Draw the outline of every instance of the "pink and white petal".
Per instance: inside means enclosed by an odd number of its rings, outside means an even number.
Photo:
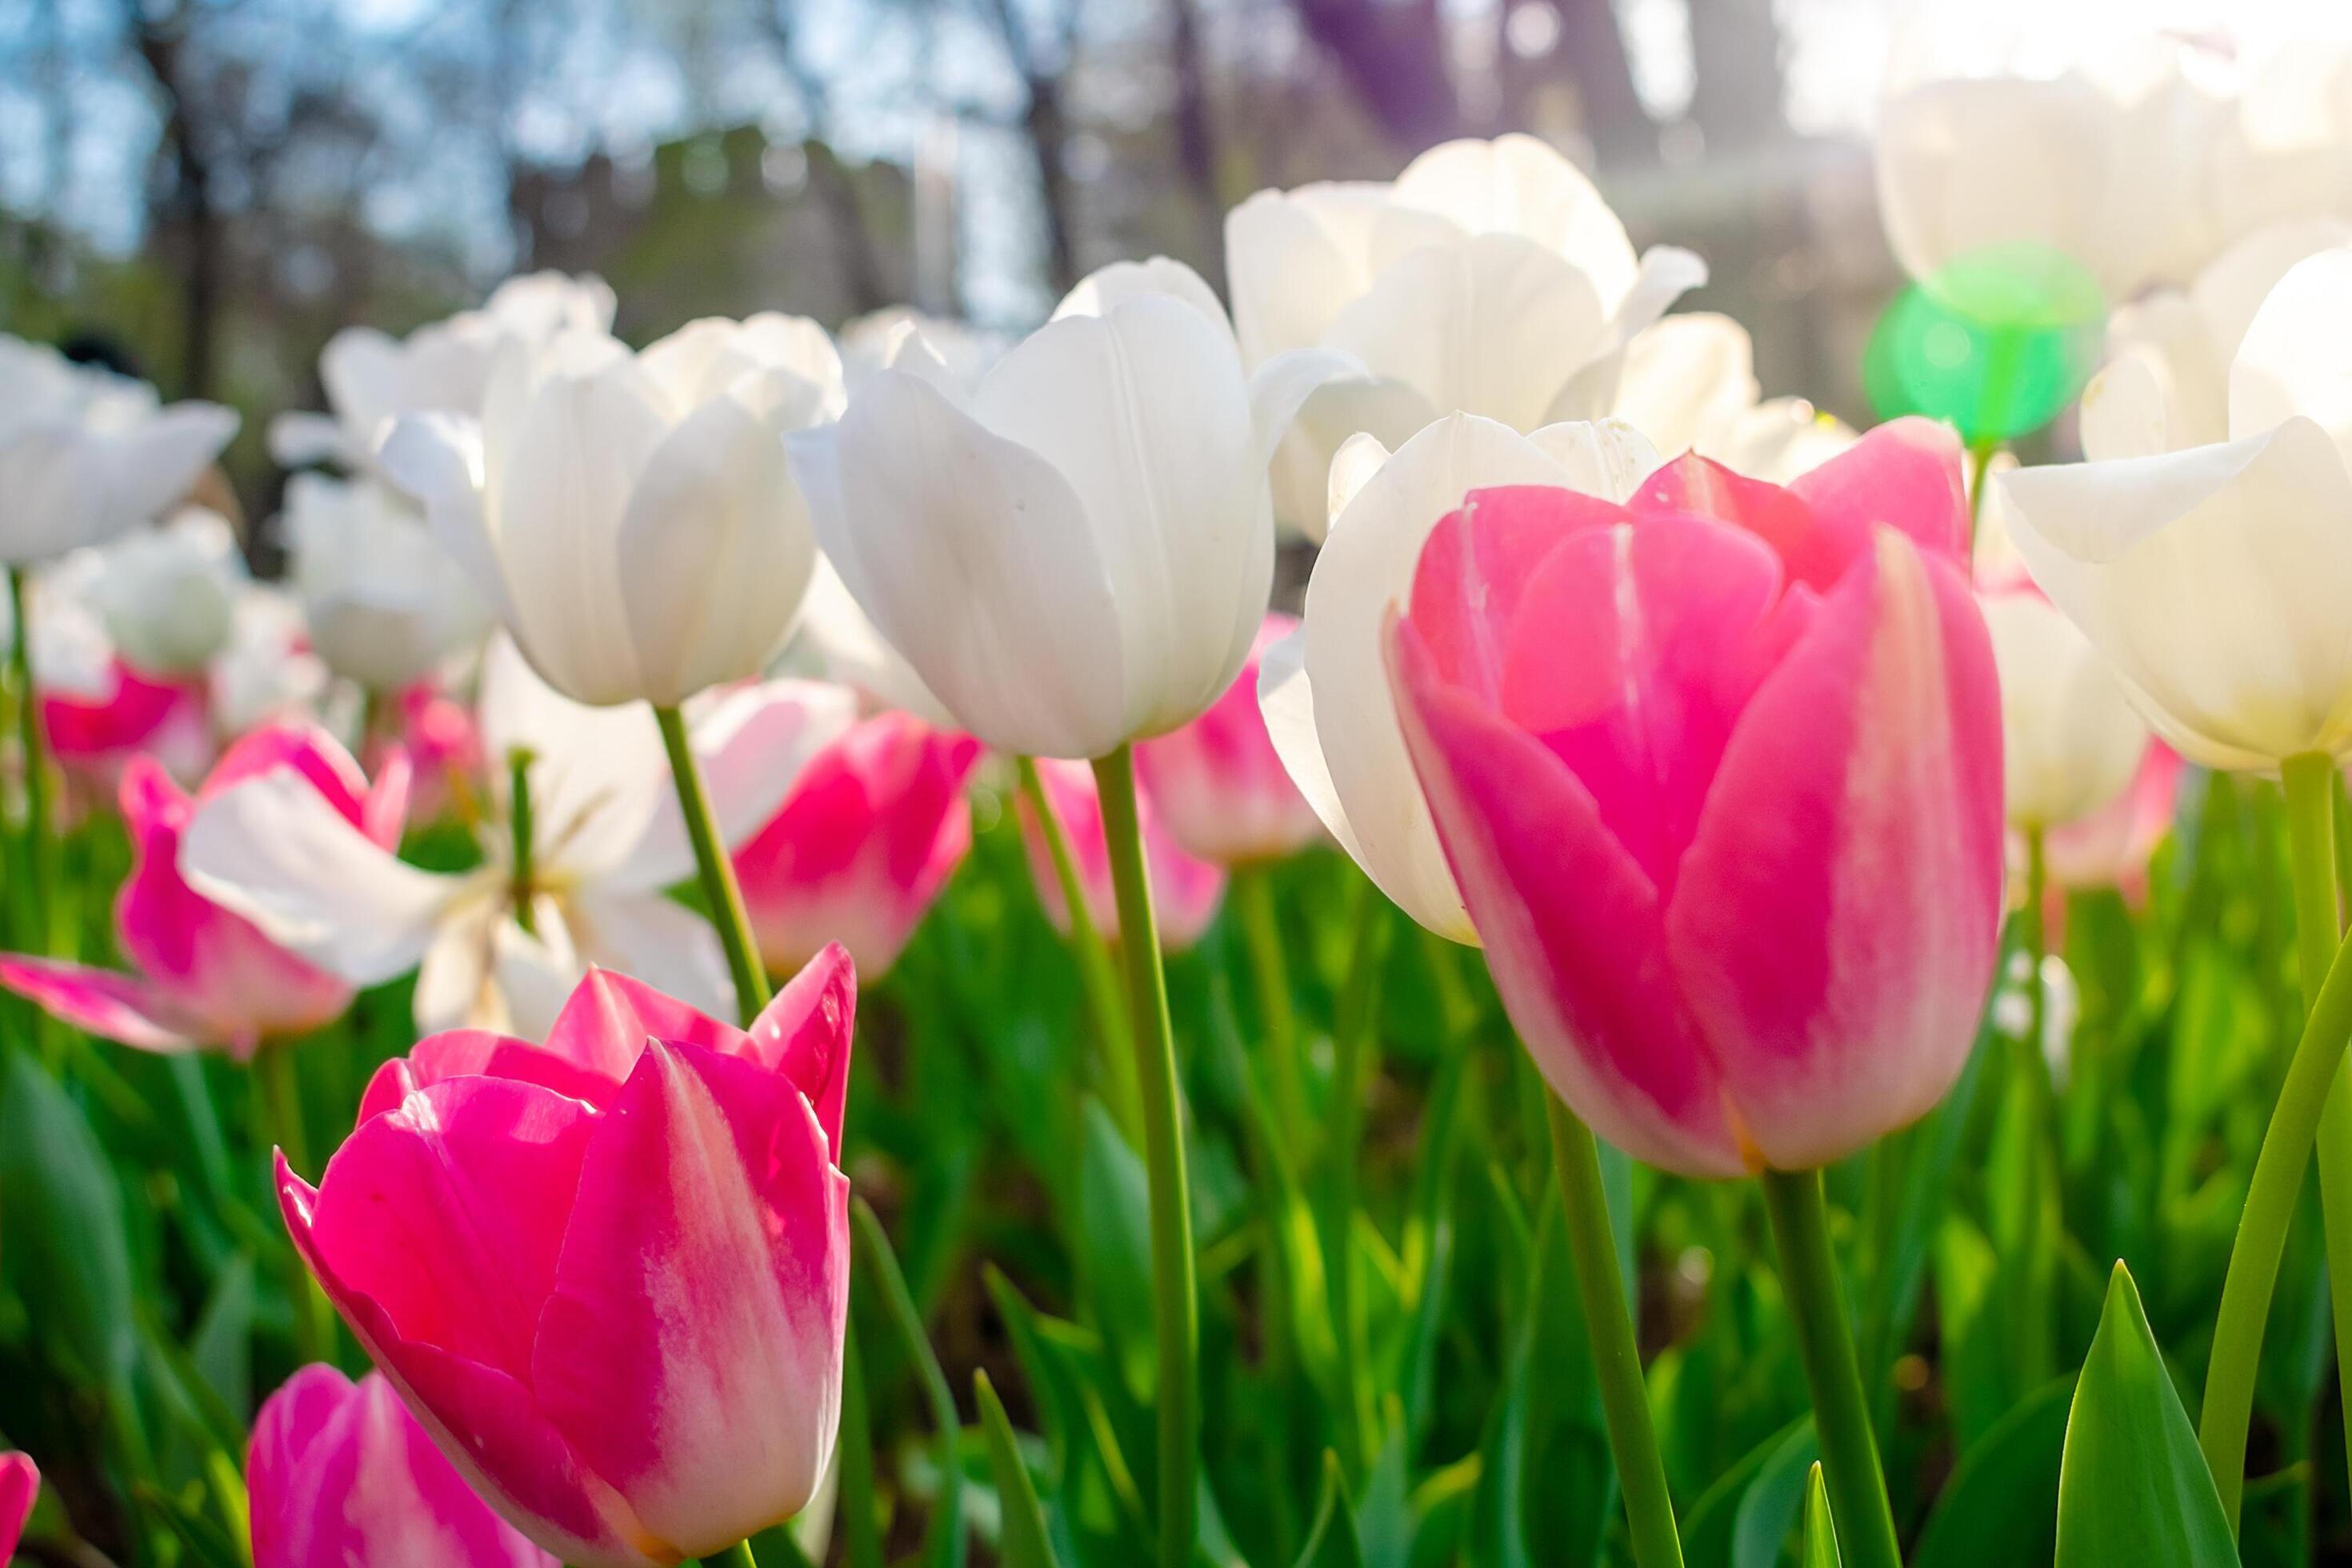
[[[1535,1063],[1557,1092],[1601,1135],[1643,1161],[1686,1174],[1739,1174],[1746,1163],[1722,1098],[1721,1075],[1675,989],[1666,955],[1662,910],[1654,886],[1603,826],[1590,794],[1544,746],[1445,681],[1410,624],[1392,621],[1387,653],[1413,763],[1505,1004]]]
[[[385,1061],[374,1073],[362,1095],[353,1125],[400,1107],[411,1093],[446,1079],[464,1077],[490,1077],[534,1084],[593,1105],[601,1105],[615,1093],[626,1077],[627,1064],[610,1076],[553,1049],[514,1036],[482,1029],[453,1029],[425,1037],[404,1057]]]
[[[561,1568],[558,1558],[533,1544],[493,1511],[437,1447],[432,1436],[407,1409],[395,1387],[380,1373],[372,1373],[358,1383],[346,1416],[357,1465],[342,1508],[356,1552],[320,1568],[341,1568],[348,1561],[391,1568]]]
[[[310,783],[322,797],[355,826],[361,825],[368,783],[359,764],[331,734],[314,723],[278,721],[247,732],[231,744],[206,776],[198,799],[211,798],[243,780],[263,776],[281,768],[292,770]]]
[[[538,1404],[587,1465],[622,1494],[653,1533],[688,1554],[707,1554],[793,1515],[811,1497],[836,1434],[848,1279],[847,1180],[834,1169],[824,1130],[793,1082],[755,1065],[698,1047],[651,1045],[599,1130],[582,1167],[578,1200],[533,1360]]]
[[[1874,555],[1847,578],[1749,703],[1727,749],[1664,921],[1674,976],[1721,1067],[1727,1092],[1766,1164],[1795,1170],[1826,1163],[1917,1119],[1941,1098],[1964,1062],[1991,975],[2003,891],[2001,735],[1997,680],[1983,620],[1958,571],[1883,528]]]
[[[253,1568],[341,1568],[350,1558],[342,1504],[351,1489],[354,1456],[342,1437],[355,1389],[347,1378],[331,1365],[311,1364],[299,1369],[264,1403],[254,1421],[245,1465]]]
[[[81,1031],[144,1051],[172,1053],[230,1042],[210,1039],[200,1022],[180,1011],[152,985],[135,977],[69,962],[14,955],[0,957],[0,985],[35,1003],[55,1017]]]
[[[628,1079],[647,1040],[656,1039],[738,1053],[747,1040],[742,1031],[627,973],[593,966],[570,995],[548,1037],[543,1049],[617,1089]]]
[[[1811,505],[1821,528],[1833,537],[1851,539],[1855,560],[1871,547],[1872,533],[1879,524],[1895,528],[1923,551],[1956,563],[1966,561],[1971,530],[1958,435],[1947,425],[1915,416],[1891,420],[1870,430],[1850,447],[1791,481],[1789,489]]]
[[[39,1472],[33,1460],[23,1452],[14,1451],[0,1455],[0,1563],[6,1563],[13,1553],[38,1495],[40,1482]]]
[[[748,1050],[729,1050],[789,1078],[810,1105],[824,1132],[830,1155],[837,1164],[855,1028],[856,974],[847,952],[838,942],[827,946],[777,993],[751,1026]]]

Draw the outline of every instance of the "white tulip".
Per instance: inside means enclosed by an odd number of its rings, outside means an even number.
[[[1616,422],[1554,425],[1524,436],[1496,421],[1457,413],[1428,426],[1390,455],[1370,434],[1354,437],[1333,465],[1330,531],[1311,572],[1300,628],[1267,650],[1261,662],[1260,701],[1272,740],[1293,780],[1339,842],[1391,900],[1433,931],[1465,944],[1478,941],[1445,859],[1411,762],[1383,668],[1381,625],[1390,605],[1409,594],[1423,544],[1439,522],[1474,488],[1523,484],[1563,486],[1615,501],[1624,501],[1657,466],[1657,453],[1639,432]]]
[[[2151,732],[2086,637],[2057,608],[2031,590],[1979,595],[2000,684],[2006,809],[2010,823],[2022,830],[2059,827],[2087,818],[2120,796],[2132,783],[2148,746]]]
[[[2352,249],[2334,249],[2299,262],[2273,289],[2244,334],[2230,369],[2226,441],[2173,449],[2160,391],[2144,358],[2128,356],[2104,371],[2085,395],[2084,420],[2105,460],[2020,470],[2001,478],[2014,543],[2038,583],[2107,659],[2160,736],[2189,760],[2222,769],[2265,769],[2301,752],[2352,753],[2352,640],[2344,636],[2345,606],[2352,602]]]
[[[1753,479],[1781,484],[1837,455],[1860,438],[1854,430],[1797,397],[1762,399],[1753,366],[1753,342],[1747,330],[1729,317],[1706,311],[1667,316],[1635,335],[1627,347],[1613,416],[1645,435],[1663,455],[1693,451]]]
[[[225,519],[208,510],[190,507],[156,528],[133,532],[103,548],[84,594],[116,647],[135,668],[152,675],[185,675],[202,670],[228,643],[236,603],[249,578],[234,531]]]
[[[2214,143],[2208,186],[2222,234],[2235,237],[2277,224],[2322,218],[2352,219],[2352,38],[2324,39],[2305,37],[2254,61],[2236,93],[2228,124]]]
[[[1248,378],[1216,299],[1187,268],[1164,260],[1111,267],[1079,284],[1051,322],[1001,358],[967,395],[916,339],[859,393],[838,425],[793,437],[793,464],[808,494],[826,555],[867,617],[960,725],[994,746],[1028,754],[1082,759],[1176,727],[1204,710],[1232,681],[1247,655],[1269,598],[1275,547],[1265,468],[1272,447],[1305,394],[1342,363],[1313,351],[1276,357]]]
[[[563,332],[609,331],[616,307],[614,290],[595,277],[541,272],[507,279],[481,307],[420,328],[401,339],[370,327],[351,327],[335,333],[321,354],[319,369],[333,415],[288,414],[272,422],[269,443],[276,460],[289,467],[331,460],[356,473],[374,468],[382,441],[401,417],[421,414],[479,415],[496,361],[511,344],[541,344]]]
[[[1544,142],[1518,133],[1494,140],[1451,142],[1422,154],[1391,184],[1319,184],[1256,194],[1227,215],[1226,242],[1237,331],[1247,364],[1314,344],[1357,359],[1367,374],[1327,384],[1305,405],[1276,463],[1276,509],[1285,523],[1319,539],[1329,460],[1348,437],[1364,431],[1392,446],[1446,413],[1467,412],[1526,433],[1556,421],[1600,417],[1612,409],[1622,351],[1684,291],[1706,281],[1706,266],[1690,252],[1661,246],[1637,258],[1622,226],[1582,172]]]
[[[2352,245],[2352,221],[2321,218],[2275,225],[2245,237],[2201,269],[2187,289],[2160,289],[2113,313],[2108,331],[2110,360],[2139,357],[2149,374],[2111,377],[2099,398],[2085,397],[2079,428],[2084,453],[2095,460],[2145,447],[2151,437],[2128,426],[2154,416],[2161,421],[2160,446],[2166,450],[2227,440],[2230,363],[2263,302],[2294,265],[2323,250]],[[2152,385],[2161,401],[2153,407],[2118,396],[2120,387],[2144,395]]]
[[[329,693],[330,676],[326,666],[310,648],[310,629],[300,608],[287,594],[268,584],[247,582],[235,600],[227,639],[208,668],[209,712],[215,733],[233,739],[265,722],[281,719],[318,717]]]
[[[908,336],[919,337],[959,384],[971,387],[1011,344],[1006,337],[961,320],[929,315],[905,307],[887,307],[846,321],[837,336],[845,385],[852,395],[877,373],[890,367]]]
[[[462,1026],[541,1030],[587,963],[620,969],[716,1016],[733,1016],[732,985],[715,931],[663,890],[692,874],[694,859],[652,712],[643,705],[594,709],[569,701],[539,680],[508,639],[498,638],[485,658],[478,720],[492,773],[478,869],[445,876],[410,866],[366,837],[299,781],[278,773],[243,781],[201,802],[182,843],[182,871],[201,892],[257,923],[276,941],[357,985],[376,984],[417,968],[415,1010],[420,1031]],[[807,760],[855,721],[854,700],[845,689],[793,681],[714,693],[689,710],[690,731],[724,842],[738,846],[772,817]],[[530,886],[518,887],[508,763],[525,752],[532,823]],[[536,935],[520,929],[517,907],[527,899]]]
[[[791,630],[815,567],[815,542],[780,437],[839,413],[843,400],[838,357],[820,327],[803,319],[765,313],[744,321],[697,321],[636,354],[604,334],[572,331],[540,346],[510,344],[498,363],[479,421],[431,414],[403,419],[382,451],[394,479],[425,501],[433,528],[545,680],[574,700],[601,706],[641,700],[669,707],[710,686],[759,674]]]
[[[289,577],[310,626],[313,646],[332,670],[374,693],[394,692],[424,677],[487,637],[492,623],[487,607],[460,566],[433,537],[415,505],[373,479],[343,482],[303,473],[289,480],[283,522],[289,554]]]
[[[195,401],[162,407],[152,386],[68,361],[52,349],[0,334],[0,563],[16,567],[52,559],[78,547],[104,543],[156,517],[182,497],[233,436],[239,421],[234,410]]]

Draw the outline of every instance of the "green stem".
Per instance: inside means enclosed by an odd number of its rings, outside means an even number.
[[[509,816],[513,849],[510,884],[516,923],[528,934],[536,936],[535,897],[535,822],[528,774],[536,756],[527,746],[509,750],[507,760],[509,781]]]
[[[940,1498],[931,1523],[924,1562],[961,1564],[964,1553],[959,1447],[961,1427],[952,1392],[929,1342],[922,1319],[879,1219],[862,1197],[852,1200],[851,1212],[855,1239],[864,1252],[866,1269],[885,1311],[900,1336],[928,1402],[939,1447]]]
[[[1616,1461],[1637,1568],[1680,1568],[1683,1559],[1672,1500],[1651,1418],[1638,1345],[1628,1309],[1593,1134],[1554,1093],[1545,1095],[1570,1253],[1600,1385],[1612,1449]]]
[[[1198,1307],[1190,1206],[1172,1026],[1139,820],[1130,747],[1124,745],[1094,763],[1118,906],[1141,1095],[1154,1276],[1154,1322],[1157,1349],[1158,1560],[1162,1568],[1192,1568],[1196,1527]]]
[[[1801,1356],[1813,1401],[1816,1432],[1845,1562],[1853,1568],[1901,1568],[1899,1548],[1828,1235],[1822,1176],[1818,1171],[1787,1172],[1766,1170],[1759,1178],[1776,1244]]]
[[[30,628],[26,610],[27,569],[13,565],[6,570],[13,628],[8,661],[11,684],[15,692],[26,808],[24,826],[25,864],[29,884],[24,905],[26,930],[35,939],[26,943],[28,952],[48,952],[50,888],[55,856],[50,836],[49,777],[30,661]]]
[[[262,1048],[252,1066],[261,1095],[270,1134],[295,1173],[307,1181],[318,1181],[320,1173],[310,1163],[305,1118],[298,1074],[297,1050],[287,1043]],[[293,1343],[300,1361],[307,1363],[327,1359],[332,1344],[331,1310],[298,1252],[289,1244],[281,1249]]]
[[[1104,1092],[1113,1117],[1132,1147],[1141,1146],[1140,1092],[1137,1083],[1132,1034],[1107,942],[1092,917],[1064,825],[1050,806],[1034,759],[1024,755],[1016,761],[1018,784],[1044,838],[1068,917],[1071,942],[1101,1047]]]
[[[856,1328],[854,1320],[848,1324],[845,1342],[842,1410],[835,1460],[840,1471],[838,1502],[846,1568],[883,1568],[879,1516],[876,1503],[870,1414]]]
[[[1349,1477],[1360,1478],[1371,1465],[1370,1421],[1366,1411],[1361,1339],[1355,1307],[1353,1228],[1358,1205],[1359,1158],[1371,1032],[1382,975],[1381,957],[1389,927],[1384,896],[1368,879],[1360,885],[1347,972],[1336,1009],[1327,1191],[1321,1226],[1342,1399],[1341,1435]]]
[[[749,1541],[745,1540],[717,1554],[704,1557],[701,1561],[706,1568],[760,1568]]]
[[[1255,866],[1236,873],[1232,883],[1233,903],[1243,937],[1257,999],[1265,1058],[1268,1065],[1277,1112],[1295,1136],[1305,1136],[1314,1126],[1297,1047],[1297,1035],[1271,869]]]
[[[2011,1256],[2021,1275],[2014,1373],[2019,1396],[2046,1382],[2055,1372],[2055,1276],[2058,1234],[2062,1227],[2051,1068],[2044,1048],[2049,1001],[2042,968],[2049,954],[2044,910],[2048,883],[2043,829],[2032,826],[2024,831],[2027,853],[2025,903],[2020,916],[2021,946],[2027,963],[2027,1026],[2015,1058],[2021,1110],[2014,1134],[2025,1141],[2025,1184],[2020,1194],[2019,1237]]]
[[[748,1027],[764,1006],[771,994],[765,971],[761,963],[732,861],[721,838],[679,709],[656,706],[654,710],[671,765],[673,781],[695,853],[702,891],[725,951],[735,986],[740,1023]]]
[[[1990,462],[2001,446],[1997,438],[1980,437],[1969,444],[1969,488],[1970,534],[1972,545],[1982,511]]]

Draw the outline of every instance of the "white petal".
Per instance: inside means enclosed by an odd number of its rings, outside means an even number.
[[[880,706],[911,712],[934,728],[954,728],[956,721],[857,605],[831,563],[821,555],[805,604],[800,636],[827,679],[856,689]]]
[[[254,922],[276,942],[354,984],[372,986],[415,968],[446,914],[468,891],[468,878],[434,875],[407,865],[364,836],[294,770],[280,769],[233,785],[200,804],[183,839],[180,869],[198,892]]]
[[[1753,368],[1753,342],[1746,330],[1728,317],[1708,311],[1665,317],[1633,337],[1628,345],[1614,409],[1615,416],[1639,430],[1662,451],[1677,455],[1693,449],[1710,455],[1726,440],[1741,414],[1755,403],[1759,389]]]
[[[1119,261],[1104,266],[1079,281],[1058,304],[1051,319],[1100,318],[1126,300],[1152,294],[1176,298],[1198,310],[1204,318],[1230,332],[1231,326],[1223,305],[1201,276],[1183,262],[1163,256],[1155,256],[1142,261]]]
[[[1254,365],[1283,351],[1318,344],[1339,309],[1370,285],[1371,229],[1390,201],[1385,184],[1316,184],[1289,192],[1260,191],[1231,210],[1225,219],[1226,264],[1234,302],[1234,324],[1247,363]]]
[[[1305,668],[1306,637],[1301,627],[1269,646],[1261,657],[1258,687],[1259,707],[1274,748],[1296,786],[1347,854],[1362,865],[1366,859],[1334,785],[1316,726],[1311,682]]]
[[[824,551],[864,612],[964,728],[995,747],[1033,754],[1086,756],[1107,752],[1125,739],[1124,657],[1118,610],[1088,519],[1067,481],[1036,453],[991,434],[926,382],[901,371],[883,371],[862,390],[840,423],[787,438]]]
[[[1980,601],[1999,672],[2001,694],[2005,793],[2009,819],[2019,826],[2058,827],[2088,817],[2119,796],[2135,777],[2150,739],[2148,728],[2131,705],[2125,690],[2084,636],[2058,608],[2031,591],[1984,595]]]
[[[1587,176],[1562,154],[1534,137],[1514,132],[1488,142],[1466,140],[1447,142],[1422,153],[1401,174],[1394,188],[1397,204],[1444,216],[1467,235],[1510,235],[1538,244],[1587,274],[1605,310],[1612,314],[1633,286],[1637,269],[1634,254],[1622,224]]]
[[[572,939],[587,963],[623,972],[712,1016],[731,1021],[736,1017],[735,995],[722,946],[714,929],[702,917],[658,894],[628,894],[608,889],[585,889],[566,901],[565,917]]]
[[[485,656],[479,685],[478,716],[498,818],[503,824],[510,812],[509,762],[519,751],[530,753],[527,784],[532,799],[534,856],[542,868],[569,879],[601,879],[628,858],[671,794],[667,757],[652,710],[643,703],[597,708],[572,700],[547,684],[521,656],[510,638],[494,637]]]
[[[2321,426],[2352,466],[2352,248],[2326,251],[2297,263],[2273,288],[2248,328],[2231,366],[2230,379],[2230,427],[2233,439],[2256,435],[2299,415]]]

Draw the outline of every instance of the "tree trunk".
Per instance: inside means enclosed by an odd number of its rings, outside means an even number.
[[[1598,162],[1606,164],[1654,163],[1658,155],[1657,128],[1636,91],[1624,37],[1611,0],[1552,0],[1563,25],[1558,51],[1577,89],[1585,127]]]
[[[1413,153],[1459,132],[1460,110],[1446,68],[1443,23],[1434,0],[1396,5],[1378,0],[1293,0],[1307,30],[1348,79],[1365,109],[1405,153]]]
[[[1209,108],[1206,76],[1195,0],[1171,0],[1171,58],[1176,78],[1174,114],[1178,157],[1195,219],[1192,263],[1212,287],[1222,292],[1223,286],[1222,228],[1224,206],[1218,177],[1218,150]]]

